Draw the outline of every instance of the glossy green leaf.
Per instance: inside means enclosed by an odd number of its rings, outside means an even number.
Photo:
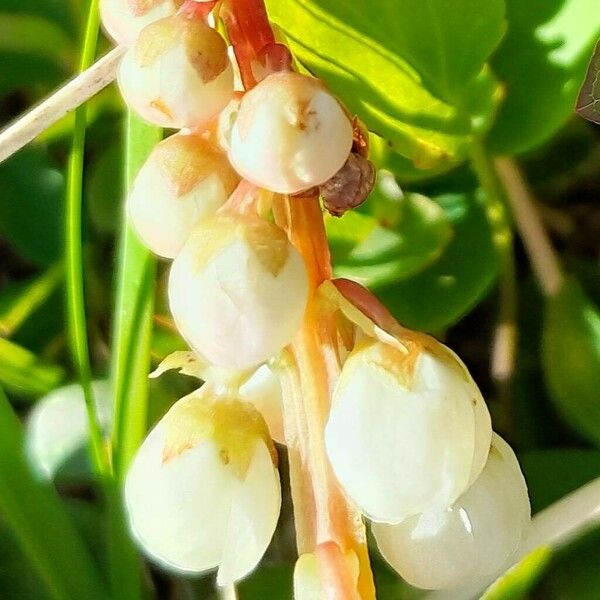
[[[567,279],[558,293],[547,300],[542,345],[542,361],[545,379],[548,389],[557,408],[568,423],[595,444],[600,446],[600,311],[587,297],[576,280]]]
[[[438,332],[454,323],[475,306],[492,286],[498,274],[499,260],[494,244],[492,231],[486,213],[483,197],[479,194],[450,194],[434,198],[444,210],[453,227],[453,238],[440,258],[430,266],[415,276],[395,284],[377,290],[377,294],[402,324],[415,329]]]
[[[464,13],[451,4],[437,0],[390,3],[359,0],[353,2],[272,0],[268,4],[269,12],[286,33],[292,48],[302,62],[329,84],[354,113],[359,115],[372,131],[390,141],[394,149],[411,159],[419,168],[432,168],[442,163],[448,165],[464,157],[474,127],[482,128],[481,115],[491,115],[497,98],[496,88],[488,72],[483,72],[475,83],[472,78],[481,72],[487,55],[499,40],[503,30],[502,3],[496,0],[485,5],[468,1],[459,3],[463,9],[469,4],[469,11]],[[465,21],[473,25],[473,32],[485,33],[487,39],[465,34]],[[439,98],[449,95],[453,97],[454,103]],[[474,124],[471,109],[478,115]],[[425,39],[419,34],[427,31]]]
[[[61,219],[64,193],[64,177],[51,163],[47,153],[40,149],[26,148],[0,166],[0,231],[23,258],[37,264],[47,266],[58,260],[61,255],[62,245]]]
[[[508,34],[493,58],[492,63],[495,73],[506,86],[506,96],[490,135],[489,148],[496,153],[512,154],[536,147],[553,135],[569,118],[573,113],[576,101],[594,45],[600,35],[600,15],[597,0],[507,0]]]
[[[0,383],[15,394],[36,397],[44,394],[55,388],[64,377],[64,371],[60,366],[47,363],[41,360],[34,354],[28,350],[0,336]]]
[[[0,487],[0,509],[5,521],[11,529],[29,562],[31,567],[40,577],[52,598],[59,600],[77,600],[83,597],[93,600],[100,600],[104,597],[101,580],[94,564],[53,488],[36,479],[31,472],[23,452],[23,435],[21,426],[4,394],[0,392]]]
[[[518,564],[514,566],[489,587],[481,597],[481,600],[525,600],[529,597],[528,593],[533,587],[542,575],[549,563],[552,554],[550,549],[546,547],[540,547],[523,558]]]
[[[438,204],[420,194],[409,194],[395,199],[386,194],[380,183],[369,201],[386,216],[386,226],[381,225],[379,220],[373,216],[350,211],[340,218],[327,218],[326,227],[331,249],[335,275],[352,279],[372,288],[379,287],[414,275],[436,260],[442,253],[452,237],[452,229],[446,214]]]

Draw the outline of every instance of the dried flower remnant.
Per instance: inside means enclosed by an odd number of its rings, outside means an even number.
[[[597,44],[588,68],[585,81],[579,94],[576,111],[584,118],[595,123],[600,124],[600,40]]]

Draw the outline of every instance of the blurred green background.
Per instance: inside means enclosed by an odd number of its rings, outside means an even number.
[[[490,405],[496,429],[515,447],[528,482],[534,512],[600,475],[600,280],[598,268],[600,229],[600,128],[575,115],[573,107],[600,31],[598,0],[431,0],[427,15],[418,0],[357,2],[271,0],[267,5],[303,66],[323,78],[372,131],[372,156],[380,170],[377,188],[358,212],[326,222],[337,274],[358,279],[371,287],[404,325],[434,333],[449,344],[467,363]],[[16,414],[24,419],[44,394],[78,378],[70,356],[65,308],[64,221],[67,165],[74,119],[70,114],[0,166],[0,381]],[[20,454],[20,429],[8,407],[0,408],[0,597],[14,599],[52,598],[53,554],[65,573],[82,569],[107,582],[116,571],[111,565],[119,556],[110,504],[82,451],[63,463],[53,478],[59,497],[30,476]],[[115,304],[118,264],[125,274],[120,290],[137,292],[137,280],[128,281],[121,238],[125,172],[125,112],[114,84],[89,101],[83,182],[83,256],[88,340],[93,379],[108,378],[114,358]],[[87,6],[78,0],[0,0],[0,121],[7,124],[76,73]],[[470,158],[483,147],[487,157],[508,153],[520,163],[538,200],[541,217],[570,279],[558,298],[549,302],[542,297],[517,234],[514,239],[514,275],[505,271],[511,232],[510,217],[482,186]],[[522,596],[512,589],[505,598],[600,599],[600,527],[552,556]],[[291,599],[291,576],[295,554],[291,508],[287,494],[278,532],[262,565],[239,589],[240,599]],[[150,349],[153,366],[173,350],[186,347],[170,327],[165,292],[166,263],[159,263],[152,293],[155,303]],[[141,595],[172,599],[211,598],[215,593],[211,576],[190,581],[145,568]],[[508,311],[517,320],[518,338],[516,367],[510,381],[498,381],[490,372],[494,335],[500,316]],[[150,383],[147,424],[153,423],[171,403],[192,389],[193,381],[170,373]],[[421,598],[388,569],[373,550],[373,561],[380,599]],[[394,177],[406,194],[400,202],[389,192],[389,177]],[[87,567],[68,562],[89,553]],[[100,39],[99,55],[111,47],[107,39]]]

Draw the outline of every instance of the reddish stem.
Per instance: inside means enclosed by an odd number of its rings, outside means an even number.
[[[218,1],[216,0],[205,2],[198,2],[194,0],[185,0],[179,9],[178,14],[190,19],[201,19],[205,20],[209,14],[214,8]]]
[[[244,86],[247,91],[255,86],[261,78],[257,74],[257,66],[262,67],[262,71],[276,71],[290,69],[292,60],[290,52],[284,45],[277,42],[270,24],[263,0],[225,0],[221,9],[220,14],[224,21],[232,44]]]

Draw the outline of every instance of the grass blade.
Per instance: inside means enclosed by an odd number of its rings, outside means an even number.
[[[55,388],[64,377],[64,371],[60,366],[42,362],[34,353],[0,336],[0,383],[17,394],[27,396],[41,396]]]
[[[139,557],[128,534],[122,507],[120,485],[130,461],[146,433],[147,423],[148,384],[154,307],[156,259],[139,241],[130,226],[124,210],[118,254],[118,270],[112,350],[111,376],[113,384],[114,401],[113,466],[115,478],[108,497],[111,544],[111,584],[114,595],[132,600],[141,596]],[[127,118],[126,163],[127,188],[129,188],[137,172],[154,146],[161,139],[162,131],[145,123],[130,113]]]
[[[90,436],[90,448],[95,469],[100,473],[106,472],[108,465],[103,446],[102,434],[96,413],[91,382],[91,375],[85,309],[82,240],[82,200],[84,152],[87,117],[87,111],[85,103],[77,109],[68,164],[65,215],[65,251],[67,326],[72,356],[84,394],[88,416]],[[80,71],[84,71],[93,61],[95,56],[99,26],[98,0],[90,0],[88,15],[81,55]]]
[[[154,290],[156,267],[156,259],[139,241],[124,215],[118,260],[118,275],[112,355],[112,374],[115,406],[114,415],[113,464],[117,479],[122,478],[131,459],[146,433],[148,383],[154,302]],[[161,130],[144,122],[130,112],[127,119],[126,170],[128,186],[154,146],[161,138]]]
[[[12,530],[34,569],[48,588],[51,596],[59,600],[77,600],[81,598],[96,600],[104,598],[101,579],[87,549],[80,538],[53,488],[44,482],[37,480],[29,468],[23,450],[23,435],[20,423],[2,390],[0,389],[0,489],[0,511],[5,521]]]
[[[42,305],[61,283],[64,272],[62,263],[56,263],[13,295],[4,294],[0,299],[0,335],[9,336],[13,334],[27,319],[33,312]]]

